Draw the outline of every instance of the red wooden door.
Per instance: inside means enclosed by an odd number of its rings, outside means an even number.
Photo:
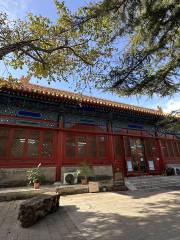
[[[115,180],[119,180],[123,178],[126,171],[125,169],[124,154],[124,150],[123,137],[121,136],[113,136],[113,152],[114,156],[113,167],[114,178]]]

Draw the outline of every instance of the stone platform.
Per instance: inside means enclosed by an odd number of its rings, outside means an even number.
[[[125,183],[129,190],[134,191],[144,190],[148,191],[152,190],[151,191],[163,189],[180,190],[180,176],[160,176],[156,175],[158,176],[145,176],[131,177],[125,178]]]
[[[56,183],[55,184],[49,185],[42,185],[41,184],[40,189],[35,189],[32,187],[26,186],[28,187],[19,187],[13,188],[15,187],[9,188],[0,188],[0,202],[5,201],[20,200],[29,198],[39,196],[47,192],[58,193],[61,195],[69,195],[87,193],[89,192],[89,186],[87,185],[78,184],[72,185],[64,185]],[[106,191],[111,191],[113,186],[113,182],[111,181],[99,181],[99,187],[100,191],[105,191],[102,189],[105,187],[106,188],[105,192]]]
[[[88,185],[84,185],[78,184],[76,185],[63,185],[59,186],[53,185],[48,185],[40,186],[40,189],[35,189],[31,187],[27,187],[7,188],[0,188],[0,202],[5,201],[19,200],[26,199],[34,197],[39,196],[48,192],[56,193],[57,192],[61,194],[62,195],[79,194],[82,193],[88,193],[89,191]]]
[[[39,189],[35,189],[31,187],[27,187],[5,188],[0,188],[0,202],[5,201],[20,200],[29,198],[37,196],[43,194],[47,192],[55,192],[55,187],[52,185],[48,185],[50,186],[41,186],[41,188]]]
[[[76,194],[87,193],[89,192],[89,188],[88,185],[85,185],[78,184],[74,185],[65,185],[57,186],[56,188],[56,192],[60,194],[61,195],[69,195]]]

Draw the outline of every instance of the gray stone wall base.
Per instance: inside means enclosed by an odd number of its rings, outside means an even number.
[[[99,176],[103,175],[104,176],[109,176],[113,177],[113,174],[112,165],[106,165],[102,166],[91,166],[93,167],[93,171],[94,175]],[[61,169],[61,180],[63,184],[64,178],[64,173],[72,172],[76,172],[78,170],[78,166],[63,166]]]
[[[27,185],[28,181],[27,180],[27,170],[32,169],[30,168],[0,168],[0,187],[11,186],[23,186]],[[50,183],[54,182],[55,180],[56,172],[56,168],[54,167],[41,167],[40,169],[41,173],[45,178],[45,182]]]

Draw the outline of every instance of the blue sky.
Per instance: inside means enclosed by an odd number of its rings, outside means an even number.
[[[7,12],[10,18],[23,18],[28,12],[32,12],[35,14],[39,14],[48,17],[55,21],[57,15],[56,14],[56,9],[53,0],[0,0],[0,11],[4,11]],[[171,98],[162,98],[155,96],[151,98],[144,96],[138,98],[136,97],[121,97],[107,93],[102,92],[95,89],[91,90],[87,89],[82,93],[84,94],[102,98],[104,98],[120,102],[152,108],[157,108],[158,105],[162,107],[164,111],[169,111],[177,109],[180,107],[180,94],[176,94]],[[66,3],[71,10],[74,11],[79,7],[87,4],[91,0],[65,0]],[[57,82],[55,83],[51,83],[51,87],[57,88],[65,90],[72,91],[73,90],[72,83]],[[9,69],[13,76],[17,77],[21,77],[22,75],[26,75],[26,70],[15,70]],[[3,63],[0,62],[0,76],[6,77],[7,70]],[[45,86],[49,86],[47,83],[46,79],[38,80],[38,84]],[[37,79],[32,79],[30,82],[37,83]]]

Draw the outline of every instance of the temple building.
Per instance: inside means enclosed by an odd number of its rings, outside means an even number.
[[[64,174],[68,172],[74,172],[81,162],[85,162],[93,167],[96,175],[104,175],[113,176],[118,172],[123,176],[159,175],[164,173],[166,167],[171,166],[180,167],[180,140],[177,134],[172,134],[164,129],[160,129],[157,123],[166,116],[161,109],[155,110],[130,105],[64,91],[31,84],[24,80],[21,83],[14,86],[5,86],[0,89],[0,183],[6,180],[12,183],[24,180],[26,169],[37,166],[41,162],[43,173],[48,181],[63,181]]]

